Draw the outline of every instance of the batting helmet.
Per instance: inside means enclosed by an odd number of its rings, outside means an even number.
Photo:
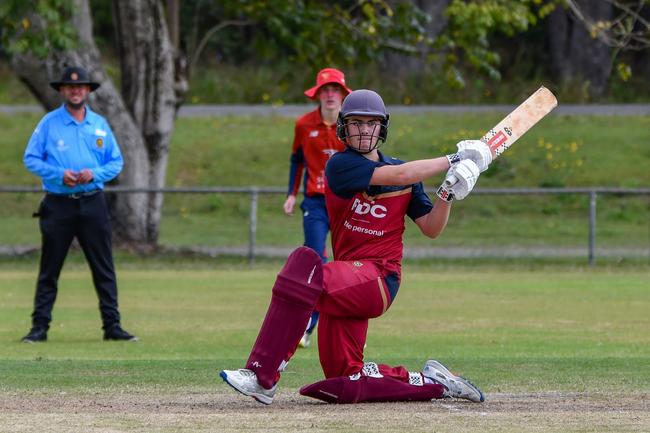
[[[337,121],[337,135],[340,140],[347,144],[348,135],[345,123],[345,119],[350,116],[367,116],[380,118],[380,129],[378,138],[382,142],[386,142],[389,123],[389,114],[380,95],[372,90],[361,89],[353,91],[344,99]],[[379,146],[379,141],[376,146],[369,150],[370,151]]]

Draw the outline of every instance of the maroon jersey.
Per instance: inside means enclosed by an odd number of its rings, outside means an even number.
[[[325,190],[326,202],[332,234],[332,244],[334,259],[343,261],[368,260],[380,262],[388,273],[400,273],[403,245],[404,220],[406,215],[414,220],[429,213],[433,206],[423,189],[422,183],[400,186],[370,186],[369,183],[375,168],[385,165],[403,164],[402,161],[379,154],[381,160],[374,162],[354,151],[348,149],[333,156],[327,164],[325,176],[326,180]]]

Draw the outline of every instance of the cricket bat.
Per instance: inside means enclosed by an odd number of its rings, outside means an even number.
[[[516,141],[532,127],[548,114],[556,107],[558,103],[554,94],[544,86],[541,87],[485,134],[480,140],[487,144],[491,151],[493,160],[500,156],[505,151]],[[441,186],[438,191],[438,196],[445,201],[449,201],[453,200],[453,194],[449,190],[458,180],[452,175],[447,177]]]

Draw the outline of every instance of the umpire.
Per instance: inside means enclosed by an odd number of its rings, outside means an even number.
[[[104,183],[116,177],[123,167],[122,155],[109,125],[105,119],[91,110],[86,103],[89,94],[100,86],[91,80],[87,71],[79,67],[68,67],[64,71],[60,80],[49,84],[58,91],[64,101],[62,106],[46,114],[38,124],[25,150],[23,161],[27,169],[41,178],[45,195],[35,216],[39,216],[42,245],[40,265],[32,317],[32,329],[21,341],[28,343],[47,341],[47,334],[57,293],[59,275],[73,238],[77,238],[91,269],[94,285],[98,296],[105,340],[138,341],[136,337],[125,331],[120,324],[116,279],[112,254],[112,237],[108,211],[103,191]]]

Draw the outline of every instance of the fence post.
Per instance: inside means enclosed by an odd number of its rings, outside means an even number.
[[[257,225],[257,213],[259,190],[257,187],[252,187],[251,192],[250,218],[249,227],[249,237],[248,260],[249,264],[252,264],[255,258],[256,237]]]
[[[589,265],[594,265],[595,259],[595,253],[596,221],[597,199],[597,194],[595,190],[590,191],[589,214],[589,246],[588,259]]]

